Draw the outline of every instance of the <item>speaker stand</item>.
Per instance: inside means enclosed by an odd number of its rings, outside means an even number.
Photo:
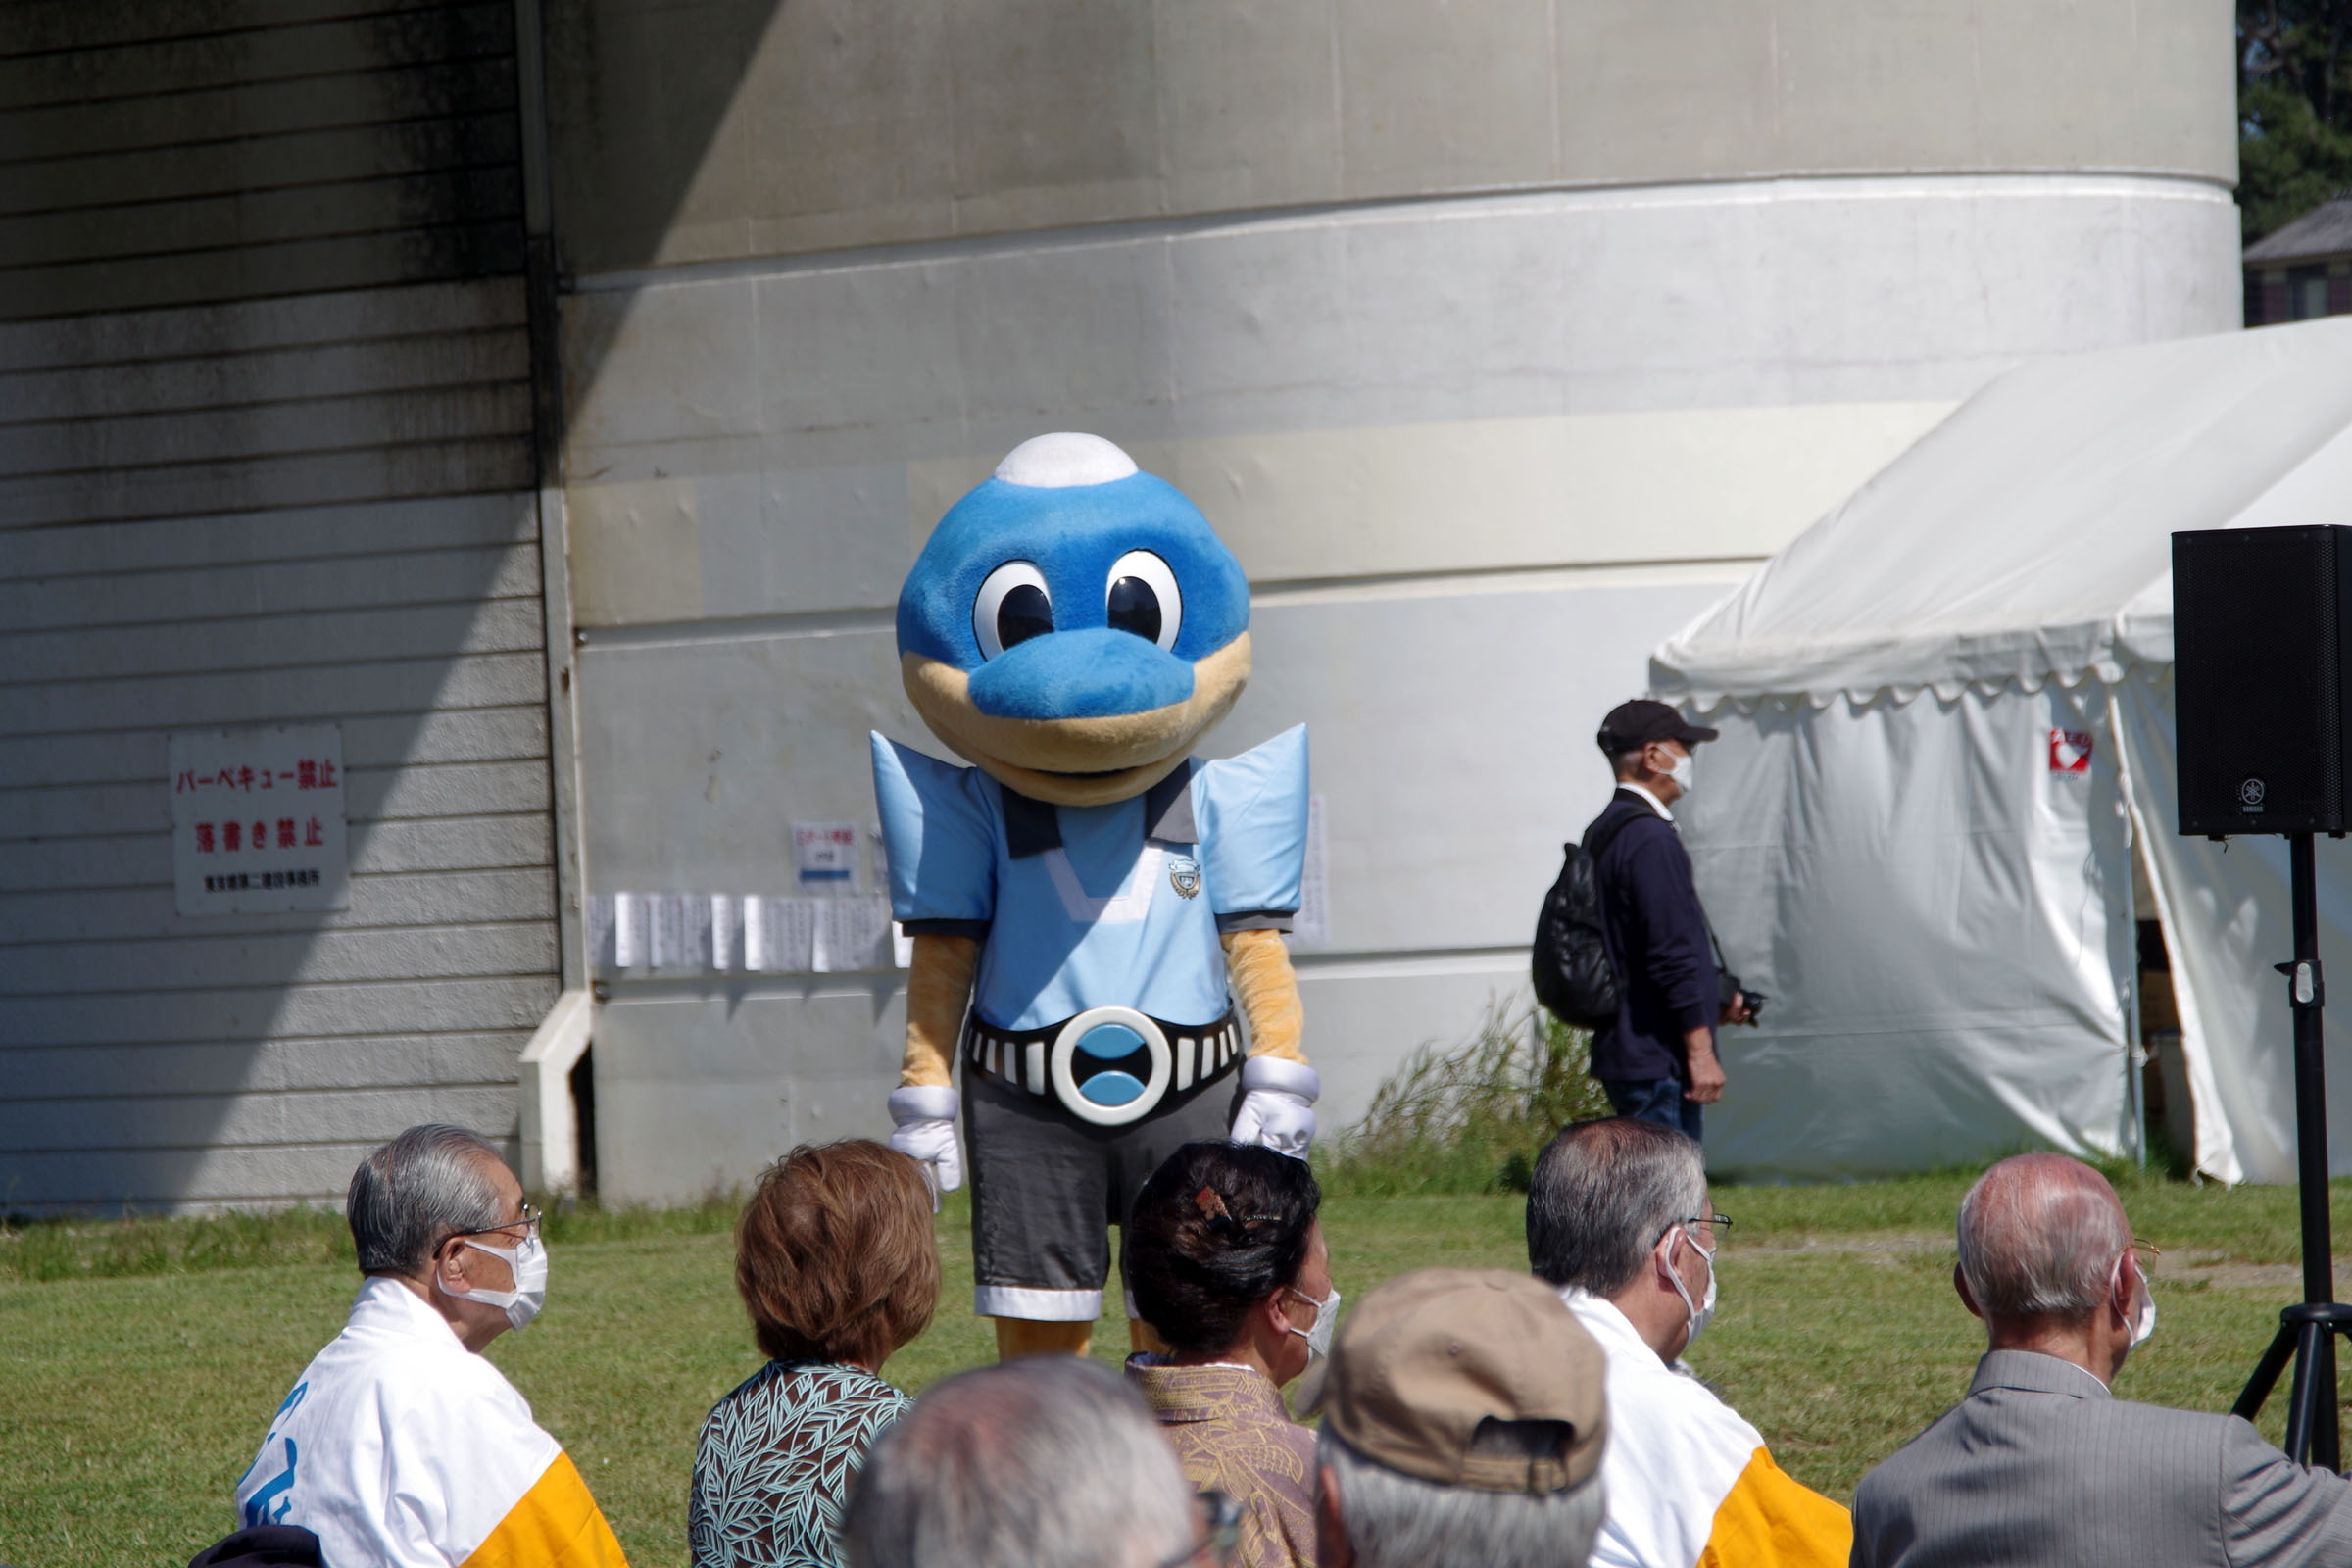
[[[2250,1421],[2258,1414],[2290,1358],[2294,1363],[2283,1449],[2292,1460],[2335,1471],[2341,1467],[2335,1336],[2352,1334],[2352,1306],[2333,1301],[2325,1073],[2322,1033],[2324,994],[2318,951],[2314,835],[2304,832],[2289,834],[2293,961],[2275,966],[2288,978],[2293,1028],[2297,1142],[2304,1300],[2281,1310],[2279,1327],[2231,1412]]]

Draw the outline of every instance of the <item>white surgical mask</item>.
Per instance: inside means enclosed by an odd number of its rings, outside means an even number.
[[[2132,1321],[2131,1346],[2134,1348],[2144,1343],[2152,1334],[2156,1323],[2157,1309],[2144,1270],[2135,1261],[2134,1268],[2140,1282],[2140,1303]],[[2116,1282],[2120,1283],[2121,1258],[2119,1257],[2116,1272]]]
[[[1674,757],[1668,773],[1683,794],[1687,795],[1692,790],[1694,782],[1694,760],[1688,752]]]
[[[1319,1300],[1294,1288],[1288,1288],[1290,1294],[1316,1306],[1316,1315],[1312,1324],[1303,1331],[1291,1325],[1290,1332],[1306,1340],[1314,1357],[1329,1357],[1342,1294],[1335,1288],[1327,1298]]]
[[[1695,1345],[1711,1320],[1717,1304],[1718,1291],[1716,1275],[1713,1264],[1714,1250],[1701,1248],[1687,1226],[1678,1225],[1667,1254],[1668,1277],[1686,1306],[1689,1317],[1689,1337],[1683,1349],[1685,1353]],[[1707,1281],[1701,1301],[1694,1305],[1674,1265],[1674,1249],[1687,1239],[1695,1252],[1706,1262]]]
[[[460,1291],[442,1287],[447,1295],[503,1308],[513,1328],[524,1329],[544,1306],[548,1277],[548,1260],[544,1246],[534,1228],[516,1248],[500,1248],[471,1237],[463,1238],[464,1245],[506,1261],[511,1271],[514,1289],[505,1291],[477,1288]]]

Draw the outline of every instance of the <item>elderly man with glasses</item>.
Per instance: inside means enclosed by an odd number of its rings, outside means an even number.
[[[239,1521],[246,1526],[294,1525],[316,1533],[326,1562],[397,1568],[453,1568],[459,1564],[530,1564],[537,1568],[626,1568],[621,1549],[575,1467],[553,1437],[535,1424],[528,1403],[480,1352],[502,1333],[528,1324],[544,1302],[547,1273],[538,1216],[495,1149],[466,1128],[427,1124],[410,1129],[369,1155],[352,1176],[346,1207],[364,1280],[344,1331],[309,1363],[279,1406],[255,1459],[235,1489]]]
[[[2334,1473],[2294,1463],[2236,1416],[2166,1408],[2115,1398],[2109,1389],[2128,1356],[2154,1332],[2157,1313],[2143,1265],[2156,1250],[2132,1238],[2122,1203],[2108,1182],[2086,1164],[2042,1152],[1996,1162],[1972,1187],[1959,1209],[1954,1286],[1964,1307],[1984,1322],[1988,1346],[1963,1401],[1861,1480],[1856,1492],[1854,1568],[1936,1568],[2030,1562],[2083,1568],[2352,1563],[2352,1484]]]
[[[1756,1429],[1717,1396],[1681,1359],[1709,1324],[1717,1301],[1714,1255],[1731,1221],[1711,1207],[1698,1145],[1683,1133],[1650,1121],[1622,1117],[1575,1124],[1562,1131],[1539,1157],[1530,1182],[1527,1229],[1532,1270],[1557,1292],[1604,1353],[1611,1434],[1601,1468],[1608,1509],[1590,1561],[1597,1568],[1693,1568],[1703,1560],[1763,1568],[1845,1565],[1853,1534],[1846,1509],[1796,1483],[1778,1468]]]

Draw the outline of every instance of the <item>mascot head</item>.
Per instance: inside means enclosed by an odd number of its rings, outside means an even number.
[[[1141,794],[1169,773],[1235,702],[1250,670],[1248,583],[1239,564],[1189,500],[1105,439],[1058,432],[1025,442],[949,511],[921,552],[898,600],[897,630],[905,689],[937,738],[1002,783],[1032,799],[1067,806],[1099,805]]]

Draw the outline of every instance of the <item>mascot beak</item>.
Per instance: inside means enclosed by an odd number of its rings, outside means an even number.
[[[939,737],[1002,783],[1033,799],[1072,806],[1103,804],[1141,794],[1182,761],[1200,736],[1225,715],[1247,681],[1250,658],[1248,632],[1193,663],[1126,631],[1090,628],[1045,634],[1022,642],[968,674],[951,663],[909,653],[902,661],[906,687],[920,715]]]
[[[1196,688],[1193,664],[1140,637],[1124,631],[1097,628],[1051,633],[1028,639],[986,662],[969,676],[969,699],[980,713],[999,718],[1069,718],[1137,717],[1186,702]]]

